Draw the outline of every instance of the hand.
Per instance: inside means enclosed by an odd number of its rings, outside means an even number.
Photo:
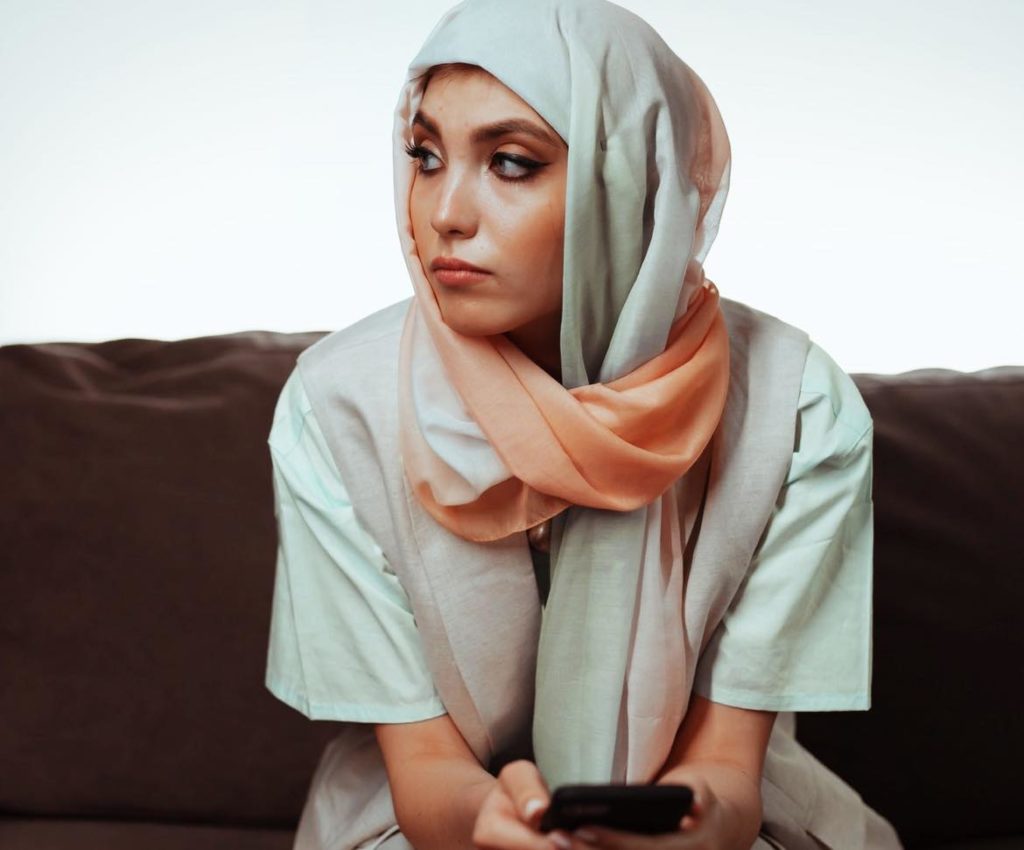
[[[507,763],[499,773],[496,782],[482,803],[475,822],[472,837],[473,845],[480,850],[568,850],[571,840],[564,831],[556,830],[546,834],[539,831],[539,823],[550,802],[550,793],[536,765],[529,760],[521,759]]]
[[[706,782],[695,779],[688,782],[694,793],[694,798],[690,813],[681,819],[678,832],[667,833],[659,835],[645,835],[621,831],[595,825],[586,825],[573,832],[571,850],[671,850],[725,850],[725,828],[723,807]]]

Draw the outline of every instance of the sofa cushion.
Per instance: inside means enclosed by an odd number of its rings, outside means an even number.
[[[960,843],[948,844],[944,843],[929,846],[929,850],[1024,850],[1024,837],[1014,837],[987,839],[975,839]]]
[[[125,339],[98,343],[11,345],[0,348],[0,543],[3,553],[0,571],[0,664],[5,681],[0,693],[0,810],[13,813],[294,826],[320,752],[334,724],[313,723],[275,699],[263,686],[276,548],[270,461],[266,440],[277,395],[299,352],[323,335],[252,332],[172,341]]]
[[[0,847],[4,850],[141,850],[267,850],[291,850],[294,837],[292,830],[248,829],[122,821],[96,821],[69,819],[0,818]]]
[[[889,818],[910,847],[962,842],[981,848],[983,840],[1024,835],[1024,811],[1016,790],[1024,738],[1019,708],[1024,654],[1023,628],[1024,507],[1024,367],[1002,367],[971,373],[931,369],[892,375],[853,375],[875,420],[874,484],[875,534],[873,702],[870,712],[800,714],[796,736]]]

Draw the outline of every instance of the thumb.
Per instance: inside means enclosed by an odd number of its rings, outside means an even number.
[[[507,763],[499,773],[498,780],[508,797],[512,800],[519,818],[535,829],[539,828],[540,821],[550,802],[549,789],[535,763],[525,759],[521,759]]]

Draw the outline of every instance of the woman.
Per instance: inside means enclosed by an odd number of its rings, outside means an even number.
[[[794,740],[793,710],[869,708],[871,633],[871,419],[851,379],[800,329],[727,298],[702,273],[728,188],[729,144],[716,105],[701,81],[643,20],[606,0],[465,0],[443,16],[411,64],[394,117],[396,216],[414,295],[328,336],[304,352],[281,394],[270,437],[280,541],[267,679],[270,691],[311,718],[345,721],[318,765],[295,840],[298,848],[552,848],[556,847],[899,848],[892,827]],[[676,833],[653,839],[597,828],[572,835],[537,830],[552,788],[568,782],[690,784],[697,802]]]

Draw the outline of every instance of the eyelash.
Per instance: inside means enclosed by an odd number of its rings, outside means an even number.
[[[497,175],[503,181],[513,183],[524,182],[535,177],[538,170],[544,165],[516,155],[499,153],[494,155],[494,159],[499,159],[520,167],[528,169],[528,173],[517,177],[512,177]],[[422,169],[423,157],[428,156],[437,156],[422,145],[405,144],[405,151],[412,160],[419,162],[418,168],[422,174],[428,175],[433,172]]]

